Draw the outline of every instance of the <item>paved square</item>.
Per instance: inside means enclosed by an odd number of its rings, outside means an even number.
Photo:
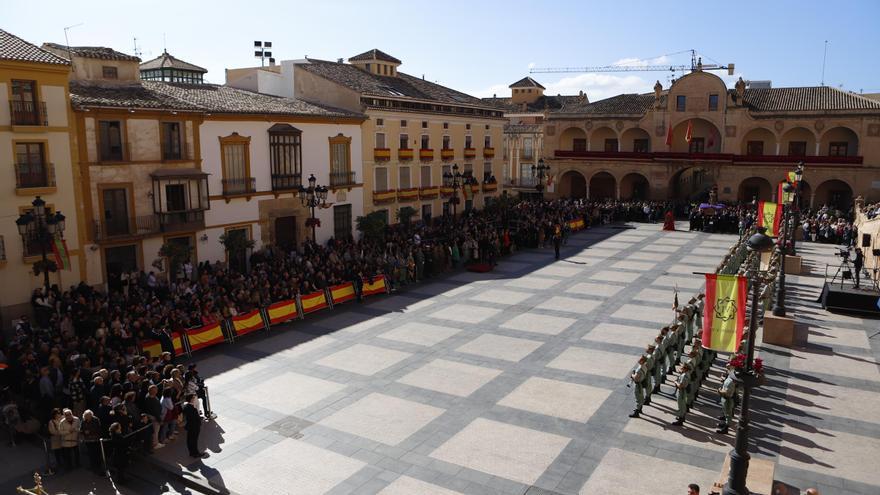
[[[697,483],[701,488],[701,492],[710,488],[718,476],[716,472],[654,457],[612,448],[606,454],[587,482],[580,491],[580,495],[586,495],[620,493],[635,494],[639,493],[665,495],[673,495],[686,493],[688,483]]]
[[[670,309],[674,298],[674,291],[666,289],[654,289],[648,288],[644,289],[633,297],[634,300],[662,303],[670,303]],[[680,304],[682,298],[681,293],[679,296]]]
[[[639,271],[645,271],[653,269],[656,265],[656,263],[645,262],[639,261],[631,261],[625,260],[612,264],[611,267],[619,269]]]
[[[492,334],[484,334],[458,348],[457,351],[463,353],[472,354],[497,359],[516,362],[520,361],[543,344],[543,342],[538,341]]]
[[[261,407],[285,414],[292,414],[345,389],[346,385],[291,372],[286,372],[240,389],[232,394],[239,401],[256,404]]]
[[[547,365],[547,367],[587,374],[599,375],[614,378],[624,378],[633,366],[632,357],[622,354],[578,347],[569,347]]]
[[[544,334],[551,335],[557,335],[565,330],[577,320],[570,318],[560,317],[529,313],[524,313],[513,318],[501,324],[500,327],[504,328]]]
[[[477,306],[461,304],[453,304],[439,311],[433,313],[428,316],[434,318],[467,323],[479,323],[498,314],[501,310]]]
[[[692,275],[691,277],[667,276],[662,276],[655,279],[651,285],[670,287],[677,287],[680,289],[700,289],[703,285],[706,279],[701,275]]]
[[[611,297],[615,295],[624,288],[620,286],[607,284],[581,282],[583,283],[577,283],[564,291],[571,294],[580,294],[601,297]]]
[[[655,323],[659,326],[664,326],[672,323],[673,315],[671,304],[666,308],[660,308],[652,306],[631,304],[626,304],[611,315],[614,318],[643,321],[648,322]]]
[[[681,248],[678,246],[658,244],[649,244],[639,248],[644,251],[654,252],[671,253],[678,251]]]
[[[546,278],[534,277],[528,277],[526,278],[522,278],[516,279],[505,284],[510,287],[517,287],[529,289],[548,289],[554,286],[560,282],[559,280]]]
[[[636,252],[629,255],[627,259],[631,260],[654,261],[662,261],[667,259],[670,255],[666,253],[639,252]]]
[[[442,414],[444,410],[439,408],[378,393],[373,393],[320,421],[321,425],[379,442],[390,445],[398,444]]]
[[[316,364],[363,375],[372,375],[398,363],[412,355],[410,353],[364,344],[356,344],[348,348],[325,357],[317,361]]]
[[[551,276],[568,278],[579,275],[583,272],[583,269],[571,266],[562,266],[559,264],[555,264],[536,271],[535,274],[542,276]]]
[[[604,270],[596,273],[588,277],[593,280],[626,283],[631,283],[642,274],[636,273]]]
[[[600,323],[581,338],[587,340],[633,346],[644,349],[649,343],[653,342],[654,337],[658,334],[659,330],[654,324],[649,327],[631,326],[607,323]]]
[[[442,359],[436,359],[397,380],[401,383],[421,388],[466,398],[502,373],[499,369],[478,366]]]
[[[583,423],[587,421],[611,393],[610,390],[583,385],[569,383],[537,377],[532,377],[500,401],[499,405]]]
[[[497,304],[512,305],[518,304],[533,296],[532,293],[523,292],[498,289],[489,289],[469,298],[472,301],[488,302]]]
[[[590,314],[594,309],[602,304],[600,301],[591,300],[559,296],[554,296],[535,306],[536,308],[550,310],[572,313],[583,314]]]
[[[427,346],[431,346],[455,335],[462,331],[459,329],[415,322],[410,322],[379,335],[380,338],[419,345]]]
[[[460,492],[454,491],[407,476],[401,476],[394,481],[379,492],[377,495],[412,495],[416,494],[423,495],[462,495]]]
[[[559,435],[551,434],[485,419],[478,418],[429,455],[433,458],[529,485],[535,482],[571,440]]]

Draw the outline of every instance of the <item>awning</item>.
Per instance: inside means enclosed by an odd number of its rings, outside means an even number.
[[[150,174],[151,178],[156,179],[187,178],[193,178],[200,179],[208,176],[209,174],[200,169],[192,168],[174,168],[172,169],[160,169],[155,171]]]

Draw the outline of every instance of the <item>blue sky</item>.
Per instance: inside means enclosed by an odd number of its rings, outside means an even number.
[[[5,0],[0,27],[37,44],[47,41],[64,43],[64,27],[81,24],[68,30],[71,45],[105,45],[132,54],[136,36],[144,61],[161,54],[164,43],[173,55],[209,69],[208,81],[223,83],[223,69],[259,65],[253,57],[253,40],[272,40],[276,59],[315,58],[338,59],[378,47],[404,61],[401,70],[478,96],[509,95],[507,85],[528,74],[529,67],[607,65],[626,59],[648,59],[692,48],[719,63],[735,62],[738,75],[745,79],[772,80],[774,87],[818,85],[821,80],[823,45],[829,39],[825,84],[857,92],[880,92],[880,24],[880,0],[819,2],[814,0],[714,1],[503,1],[269,1],[214,0],[138,1],[41,1]],[[624,92],[648,92],[658,78],[667,87],[667,72],[603,74],[534,74],[550,93],[574,94],[583,89],[593,101]],[[661,63],[688,64],[688,54],[659,59]]]

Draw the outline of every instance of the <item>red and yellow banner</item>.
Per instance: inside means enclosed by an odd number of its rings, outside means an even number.
[[[324,291],[320,291],[301,296],[300,300],[303,313],[306,314],[329,307],[329,305]]]
[[[350,281],[345,283],[330,287],[330,293],[333,304],[340,304],[354,299],[356,295],[354,287]]]
[[[57,237],[54,237],[52,244],[52,250],[55,260],[56,265],[58,269],[70,270],[71,268],[69,254],[65,240]]]
[[[160,341],[156,340],[146,340],[141,342],[141,347],[144,352],[149,352],[150,356],[157,357],[163,352]],[[185,353],[181,334],[177,332],[172,332],[172,341],[174,349],[174,354],[176,357]]]
[[[268,306],[267,311],[270,325],[275,325],[296,318],[298,315],[298,311],[294,300],[289,300],[285,301],[279,301]]]
[[[786,183],[786,181],[782,181],[778,183],[777,193],[777,197],[779,202],[783,204],[789,204],[793,201],[794,197],[794,192],[784,192],[784,186]]]
[[[766,227],[768,235],[775,237],[779,235],[782,213],[782,209],[779,204],[770,202],[760,201],[758,205],[758,227]]]
[[[573,220],[569,222],[569,228],[573,231],[577,231],[581,230],[585,227],[585,223],[583,219],[579,219],[577,220]]]
[[[191,351],[195,351],[221,343],[225,340],[221,327],[219,323],[214,323],[187,330],[186,334],[189,341]]]
[[[743,335],[743,331],[745,320],[745,307],[747,303],[747,282],[745,277],[733,275],[706,274],[705,307],[703,318],[702,343],[703,347],[722,352],[736,352]]]
[[[380,275],[373,278],[371,283],[369,279],[363,280],[362,294],[364,297],[373,295],[386,293],[388,292],[386,284],[384,275]]]
[[[232,326],[235,332],[236,336],[241,336],[265,328],[262,316],[259,310],[254,310],[250,312],[231,318]]]

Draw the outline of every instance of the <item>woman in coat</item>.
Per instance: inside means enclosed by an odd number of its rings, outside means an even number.
[[[81,426],[82,439],[86,446],[91,468],[97,474],[102,475],[104,470],[101,459],[99,442],[102,430],[100,420],[95,416],[91,410],[86,410],[83,415]]]
[[[60,425],[63,418],[61,410],[56,408],[51,411],[51,416],[48,425],[48,429],[50,437],[50,450],[53,452],[57,468],[61,466],[63,462],[63,450],[62,435]]]
[[[63,409],[63,417],[59,425],[59,428],[61,436],[63,456],[66,464],[69,468],[78,467],[80,464],[79,441],[80,429],[80,420],[73,413],[71,409]]]

